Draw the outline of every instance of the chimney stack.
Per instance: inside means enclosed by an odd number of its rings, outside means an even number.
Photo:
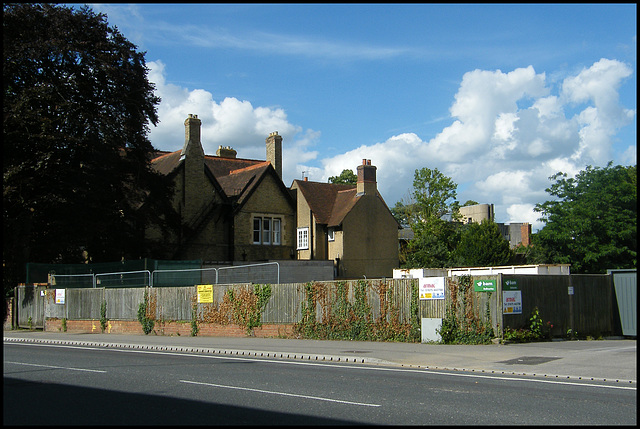
[[[216,152],[216,156],[223,158],[236,158],[237,152],[229,146],[224,147],[220,145]]]
[[[195,147],[196,146],[201,146],[201,120],[198,119],[197,115],[189,114],[187,118],[184,123],[185,127],[185,142],[181,153],[181,157],[185,155],[190,144]]]
[[[282,137],[278,135],[278,131],[273,131],[275,132],[270,133],[266,140],[266,155],[267,161],[271,162],[279,177],[282,179]]]
[[[362,164],[357,167],[357,195],[375,195],[377,191],[376,172],[377,168],[371,164],[371,160],[363,159]]]

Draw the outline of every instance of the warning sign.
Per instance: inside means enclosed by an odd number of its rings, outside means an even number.
[[[213,303],[213,285],[197,285],[197,302],[200,303]]]
[[[421,277],[419,280],[419,297],[421,300],[438,299],[444,299],[445,277]]]

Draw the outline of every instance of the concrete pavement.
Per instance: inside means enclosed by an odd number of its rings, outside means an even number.
[[[450,345],[411,343],[310,340],[267,338],[192,337],[174,336],[107,334],[85,334],[16,330],[4,330],[4,343],[22,342],[128,348],[148,350],[162,350],[283,359],[341,362],[407,367],[434,370],[457,370],[512,375],[529,375],[538,377],[588,380],[613,382],[636,387],[636,339],[624,339],[620,338],[588,341],[557,341],[521,344],[494,345]]]

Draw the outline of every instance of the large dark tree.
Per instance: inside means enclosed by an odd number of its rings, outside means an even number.
[[[24,263],[29,262],[81,262],[86,254],[95,262],[145,256],[140,233],[150,216],[161,216],[163,212],[152,204],[142,204],[149,194],[154,194],[159,202],[167,201],[170,189],[162,177],[153,172],[148,162],[154,149],[147,137],[150,124],[156,125],[158,121],[156,106],[160,101],[147,77],[148,71],[143,54],[114,28],[109,27],[105,15],[95,13],[86,6],[78,9],[47,4],[4,4],[3,9],[3,274],[5,290],[24,280]]]
[[[480,223],[475,222],[465,225],[455,252],[458,266],[474,267],[495,266],[508,265],[513,258],[513,254],[510,248],[509,241],[504,238],[497,224],[491,220],[484,220]]]
[[[535,210],[541,213],[545,226],[533,238],[532,258],[535,262],[554,263],[571,263],[572,272],[581,273],[605,273],[607,269],[626,268],[636,268],[637,254],[637,185],[636,166],[613,166],[611,162],[604,168],[588,166],[573,178],[568,178],[565,173],[560,172],[549,178],[555,182],[546,191],[555,199],[536,205]]]

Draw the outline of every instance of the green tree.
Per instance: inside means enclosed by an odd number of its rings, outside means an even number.
[[[451,222],[441,219],[431,218],[421,222],[416,222],[411,226],[414,231],[414,239],[409,242],[406,257],[406,261],[403,268],[438,268],[455,266],[455,251],[460,240],[461,224],[457,222]]]
[[[420,219],[441,218],[445,215],[450,213],[455,216],[458,211],[459,204],[456,200],[457,192],[457,184],[450,178],[441,173],[437,168],[432,170],[426,167],[415,171],[414,176],[412,196],[415,202],[416,210],[415,216]]]
[[[533,250],[535,262],[558,263],[571,263],[573,273],[604,273],[607,269],[626,268],[636,268],[637,248],[637,185],[636,166],[614,166],[610,161],[605,168],[588,166],[573,178],[568,178],[567,174],[560,172],[550,177],[554,183],[546,191],[555,199],[536,205],[535,210],[541,214],[540,220],[544,221],[544,227],[532,237]]]
[[[497,224],[491,220],[484,220],[480,223],[472,222],[474,223],[464,225],[460,240],[458,244],[455,252],[457,264],[461,266],[496,266],[507,265],[513,258],[513,254],[510,248],[509,243],[503,236]]]
[[[3,254],[5,291],[24,280],[25,262],[82,262],[83,250],[96,262],[142,256],[141,229],[151,217],[161,223],[172,191],[165,178],[152,170],[148,162],[154,150],[147,137],[149,125],[158,123],[156,107],[160,100],[154,94],[154,85],[148,81],[144,56],[114,28],[109,27],[105,15],[93,13],[89,7],[75,8],[46,4],[4,4],[3,9]],[[153,195],[157,204],[149,202],[148,195]]]
[[[336,184],[348,184],[357,185],[357,177],[351,169],[344,169],[339,176],[333,176],[329,177],[328,182]]]
[[[410,268],[416,267],[435,268],[452,266],[454,262],[454,252],[460,237],[460,225],[454,222],[450,222],[444,219],[445,215],[451,215],[453,220],[459,219],[459,205],[456,200],[457,190],[457,184],[450,178],[441,173],[438,169],[432,170],[426,167],[415,171],[412,191],[410,195],[412,203],[406,205],[402,203],[396,204],[394,215],[410,225],[414,233],[414,239],[410,241],[408,246],[405,267]]]

